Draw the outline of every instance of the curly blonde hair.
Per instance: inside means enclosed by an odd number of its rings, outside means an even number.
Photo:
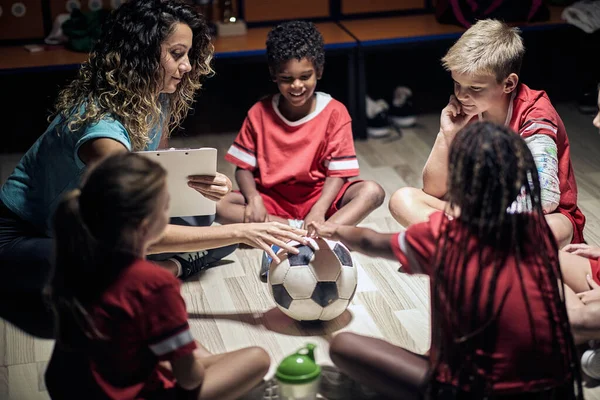
[[[106,118],[112,118],[119,121],[127,130],[133,151],[143,150],[152,139],[150,133],[152,128],[167,123],[167,136],[182,123],[194,101],[194,94],[202,86],[201,79],[213,73],[211,62],[214,51],[205,20],[188,5],[175,1],[153,0],[130,0],[113,12],[103,27],[102,33],[89,58],[82,66],[77,77],[58,96],[53,116],[60,115],[62,120],[60,125],[65,125],[71,133]],[[164,73],[161,63],[161,44],[174,30],[178,22],[188,25],[192,31],[193,43],[189,52],[190,72],[186,73],[173,94],[160,94]]]

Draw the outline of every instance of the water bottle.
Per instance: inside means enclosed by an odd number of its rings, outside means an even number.
[[[300,349],[295,353],[285,358],[279,365],[275,375],[279,385],[279,393],[282,400],[316,400],[321,376],[321,367],[316,364],[314,354],[315,344],[307,344],[305,347]]]

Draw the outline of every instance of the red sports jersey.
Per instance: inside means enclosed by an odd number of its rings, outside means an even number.
[[[166,270],[144,260],[138,260],[123,272],[115,283],[111,285],[98,302],[88,310],[99,331],[109,339],[90,342],[87,349],[74,352],[56,346],[46,373],[46,382],[51,398],[70,399],[99,399],[122,400],[160,398],[174,392],[175,380],[171,375],[159,367],[159,361],[171,361],[194,350],[196,345],[189,328],[185,303],[180,293],[180,282]]]
[[[444,277],[459,273],[466,277],[466,288],[461,292],[464,297],[461,308],[440,321],[432,320],[432,331],[441,326],[454,328],[460,323],[459,331],[472,333],[470,311],[474,300],[478,303],[479,312],[484,313],[489,289],[495,289],[494,309],[497,313],[496,323],[498,327],[497,337],[488,337],[484,342],[495,341],[495,345],[490,346],[492,350],[481,348],[476,349],[479,366],[489,365],[491,371],[490,380],[494,382],[493,389],[495,393],[509,393],[528,392],[558,386],[565,382],[569,374],[554,349],[564,349],[564,338],[559,335],[557,344],[552,341],[550,316],[541,296],[552,296],[551,286],[541,291],[538,286],[539,279],[529,266],[538,261],[536,256],[521,261],[523,276],[518,275],[514,258],[510,256],[498,276],[495,288],[487,286],[495,269],[491,266],[481,266],[478,262],[479,243],[476,237],[459,237],[451,232],[457,232],[459,220],[449,220],[443,212],[435,212],[428,221],[411,226],[404,232],[392,236],[391,245],[405,272],[429,274],[433,286],[436,251],[439,241],[446,229],[450,229],[449,238],[455,246],[450,245],[446,259],[455,259],[459,255],[471,255],[464,270],[459,265],[457,273],[450,270],[451,266],[446,266]],[[450,371],[449,365],[443,364],[439,367],[436,379],[440,382],[457,386],[456,371]],[[525,289],[535,327],[535,340],[532,336],[526,302],[523,296],[521,282]],[[471,296],[471,290],[478,276],[482,287],[479,295],[475,300]],[[474,326],[484,326],[485,321],[475,321]],[[449,294],[452,299],[460,296],[458,292]],[[503,300],[507,289],[508,293],[500,310],[498,306]],[[432,360],[438,349],[431,348]],[[553,310],[555,316],[558,310]]]
[[[352,177],[360,174],[354,146],[351,125],[351,119],[344,105],[326,94],[318,92],[316,110],[298,121],[290,122],[278,110],[279,94],[260,101],[251,108],[238,135],[225,158],[241,168],[254,171],[257,185],[269,188],[281,184],[300,184],[313,186],[323,182],[326,177]]]
[[[225,157],[226,160],[241,168],[253,171],[257,188],[263,198],[268,213],[286,218],[303,219],[319,198],[326,178],[331,177],[349,178],[359,175],[359,168],[354,145],[350,117],[344,105],[327,94],[316,92],[316,111],[297,121],[289,121],[278,110],[280,95],[276,94],[257,103],[251,108],[236,139]],[[336,201],[342,196],[349,185],[344,185]],[[336,205],[334,201],[328,215],[334,212]],[[270,207],[272,203],[277,203],[278,207]]]
[[[522,83],[518,86],[507,118],[510,122],[509,127],[520,134],[524,139],[539,134],[546,135],[553,139],[557,146],[558,152],[558,175],[560,191],[560,200],[557,210],[568,218],[573,223],[573,243],[583,243],[583,231],[585,223],[585,217],[577,205],[577,186],[570,156],[570,146],[565,127],[561,119],[544,91],[534,91]]]

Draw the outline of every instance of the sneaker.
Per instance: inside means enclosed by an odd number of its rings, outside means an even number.
[[[412,91],[409,87],[400,86],[395,89],[391,107],[389,111],[389,118],[397,127],[409,127],[416,124],[416,116],[412,101]]]
[[[388,116],[389,105],[382,99],[376,101],[367,96],[366,100],[367,130],[368,136],[372,138],[379,138],[388,136],[391,134],[390,129],[390,122]]]
[[[261,262],[260,275],[260,280],[265,283],[267,282],[268,278],[268,274],[272,260],[272,259],[266,251],[263,251],[263,254]],[[271,247],[275,253],[280,249],[277,245],[272,245]]]
[[[181,274],[178,278],[184,280],[195,274],[212,266],[223,258],[227,256],[237,249],[238,245],[227,246],[208,250],[186,253],[179,253],[171,257],[175,259],[181,264],[182,270]]]
[[[581,359],[581,368],[584,373],[591,378],[596,380],[600,380],[600,348],[593,348],[595,349],[590,349],[584,352]]]
[[[335,366],[322,366],[321,379],[319,385],[319,394],[329,400],[341,400],[353,398],[352,395],[354,383],[352,379],[343,373]]]

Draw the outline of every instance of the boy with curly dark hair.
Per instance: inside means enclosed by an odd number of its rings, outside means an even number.
[[[269,33],[266,44],[268,64],[271,76],[280,92],[258,102],[250,109],[241,129],[225,158],[237,166],[235,176],[241,192],[231,192],[217,204],[217,220],[223,223],[277,221],[295,226],[308,227],[310,222],[323,222],[328,219],[339,224],[355,225],[383,203],[385,193],[381,186],[373,181],[348,180],[359,175],[359,168],[353,143],[351,119],[345,106],[327,94],[315,91],[316,85],[323,73],[325,59],[323,38],[313,22],[291,21],[277,26]]]

